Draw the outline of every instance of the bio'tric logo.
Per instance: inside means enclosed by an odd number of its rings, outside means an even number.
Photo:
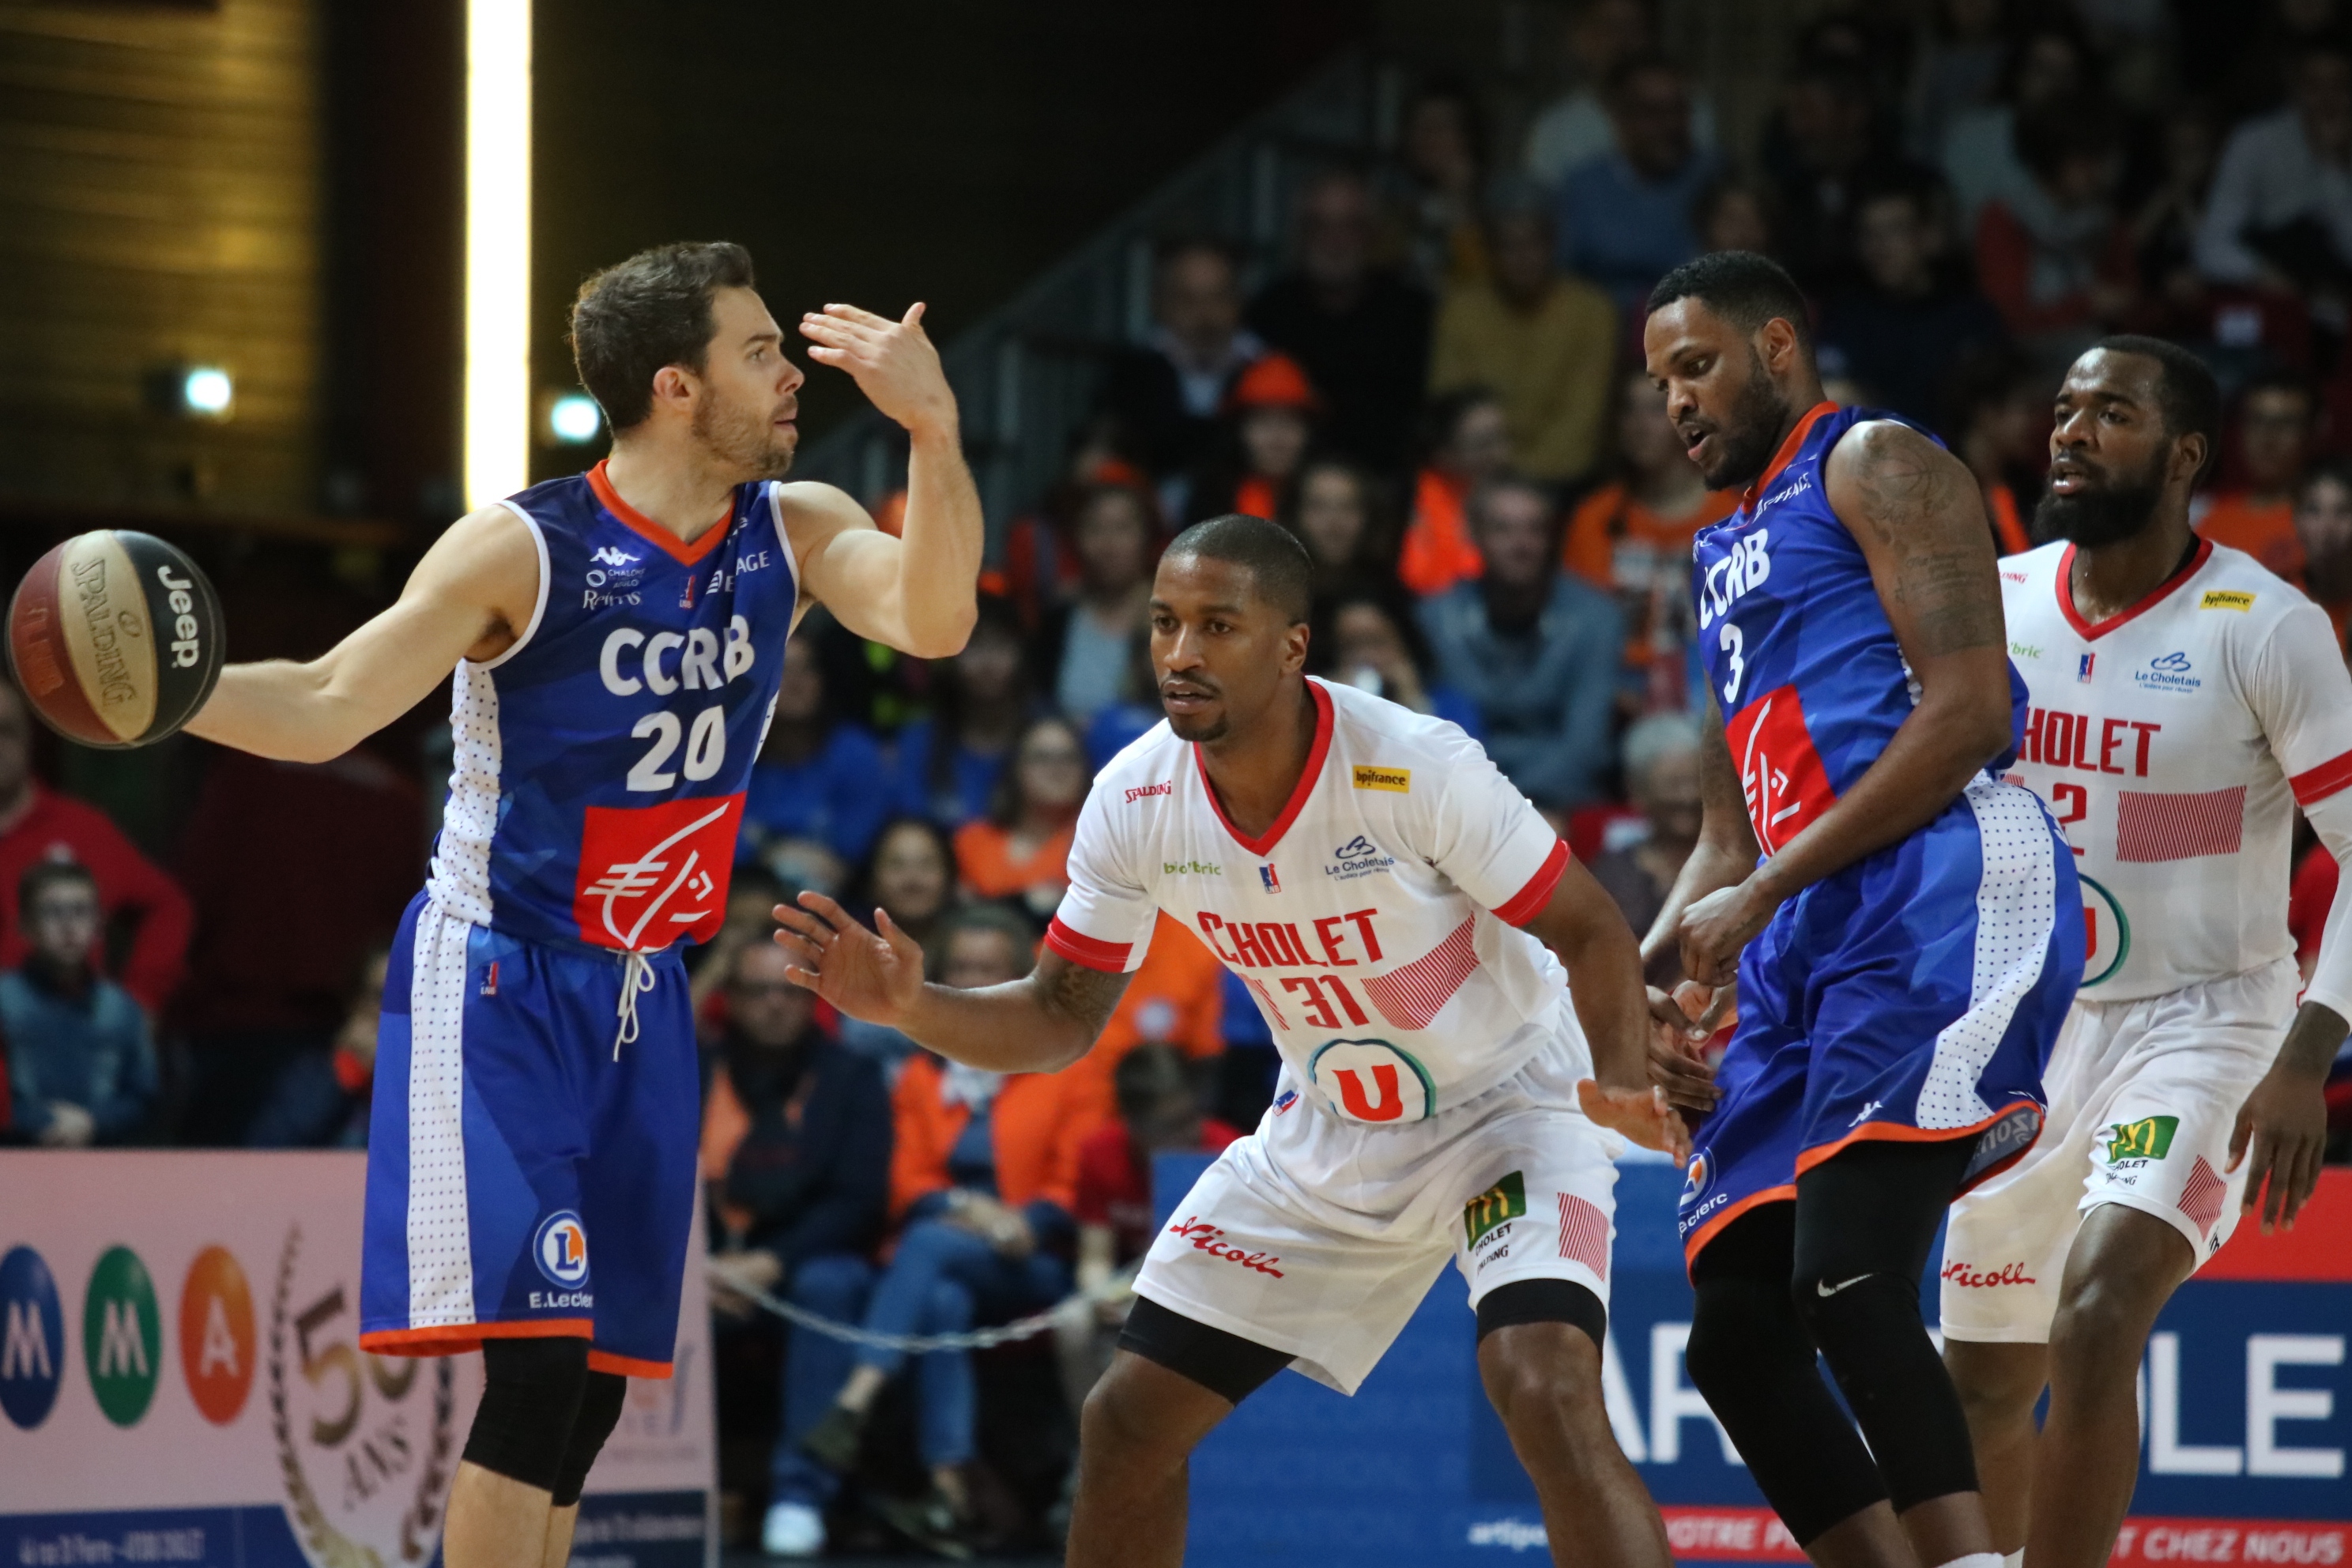
[[[540,1270],[552,1284],[568,1289],[585,1283],[590,1270],[584,1227],[577,1215],[569,1210],[557,1212],[542,1222],[534,1239],[534,1255]]]
[[[116,1246],[101,1255],[92,1273],[84,1307],[83,1350],[92,1390],[101,1412],[116,1426],[134,1426],[146,1414],[159,1379],[162,1363],[161,1316],[152,1285],[142,1261],[127,1247]]]
[[[28,1430],[39,1426],[53,1407],[60,1383],[65,1352],[61,1307],[53,1278],[43,1258],[29,1247],[17,1246],[0,1258],[0,1410],[15,1426]]]
[[[224,1426],[239,1415],[250,1391],[255,1373],[256,1322],[249,1287],[241,1267],[225,1248],[213,1245],[200,1253],[191,1265],[183,1289],[178,1315],[180,1359],[193,1403],[207,1421]]]

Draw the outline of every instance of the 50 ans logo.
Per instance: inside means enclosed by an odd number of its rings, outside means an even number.
[[[302,1266],[299,1225],[289,1227],[280,1261],[270,1322],[267,1369],[271,1421],[290,1520],[310,1560],[320,1568],[387,1568],[388,1564],[424,1564],[433,1557],[455,1464],[454,1372],[452,1361],[377,1357],[355,1346],[357,1318],[345,1280]]]

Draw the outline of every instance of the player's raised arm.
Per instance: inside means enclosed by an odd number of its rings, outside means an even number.
[[[462,658],[492,658],[527,630],[539,599],[539,553],[526,525],[504,506],[491,506],[468,515],[448,529],[418,563],[398,600],[317,658],[304,662],[279,660],[226,667],[208,701],[185,728],[202,738],[275,760],[320,763],[341,755],[430,695]]]
[[[908,493],[902,537],[884,534],[854,500],[830,486],[805,484],[785,486],[793,539],[810,594],[852,631],[919,658],[946,658],[961,651],[977,617],[976,589],[985,536],[980,499],[961,449],[957,405],[935,350],[919,325],[925,307],[918,302],[897,323],[852,306],[833,304],[800,322],[814,361],[848,372],[877,409],[907,429],[910,439]]]
[[[782,926],[774,939],[795,961],[789,977],[856,1019],[896,1029],[930,1049],[968,1065],[1001,1072],[1051,1072],[1071,1065],[1090,1048],[1126,989],[1129,975],[1082,967],[1048,946],[1030,976],[1008,984],[967,991],[926,982],[921,949],[880,910],[876,910],[880,935],[867,931],[829,897],[804,891],[801,908],[780,904],[772,911]]]

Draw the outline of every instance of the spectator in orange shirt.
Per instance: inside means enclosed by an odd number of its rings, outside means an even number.
[[[1682,710],[1688,703],[1686,650],[1693,634],[1690,585],[1693,538],[1698,530],[1728,515],[1738,503],[1733,491],[1708,491],[1665,416],[1664,394],[1643,373],[1633,371],[1622,379],[1616,433],[1621,473],[1576,506],[1565,534],[1562,564],[1590,584],[1616,594],[1628,630],[1624,662],[1638,677],[1643,711]]]
[[[1221,963],[1189,929],[1163,912],[1158,919],[1144,961],[1129,974],[1126,991],[1080,1067],[1101,1074],[1107,1082],[1127,1053],[1151,1040],[1173,1045],[1195,1063],[1206,1063],[1223,1051]]]
[[[1480,575],[1484,566],[1467,517],[1467,500],[1482,484],[1513,471],[1513,453],[1504,406],[1492,391],[1470,386],[1433,400],[1430,416],[1430,458],[1416,478],[1412,515],[1402,545],[1396,574],[1405,586],[1425,598]]]
[[[2294,523],[2294,496],[2310,456],[2317,408],[2310,386],[2292,375],[2274,374],[2254,378],[2240,394],[2235,447],[2246,483],[2217,493],[2197,521],[2198,532],[2213,542],[2244,551],[2274,574],[2301,586],[2306,554]]]
[[[1297,361],[1279,353],[1265,354],[1240,374],[1229,395],[1217,442],[1192,481],[1186,510],[1192,521],[1236,511],[1271,521],[1289,507],[1294,486],[1314,436],[1323,401]]]
[[[911,1059],[893,1095],[892,1212],[906,1226],[864,1315],[865,1328],[896,1334],[956,1332],[980,1322],[1000,1322],[1049,1305],[1067,1295],[1079,1150],[1108,1111],[1098,1076],[1086,1073],[998,1074],[925,1055]],[[931,1493],[915,1504],[875,1500],[885,1518],[921,1544],[962,1546],[970,1516],[962,1468],[973,1457],[977,1411],[969,1353],[937,1351],[922,1357],[918,1387],[919,1447],[931,1479]],[[974,909],[955,917],[949,938],[946,984],[972,987],[1010,983],[1031,968],[1034,932],[1019,917],[1004,910]],[[907,1359],[903,1352],[862,1347],[832,1407],[803,1440],[803,1450],[836,1474],[854,1468],[873,1400]]]
[[[2293,521],[2305,558],[2305,590],[2331,616],[2339,648],[2345,647],[2347,623],[2352,621],[2352,462],[2331,458],[2317,465],[2305,475],[2296,500]]]
[[[958,829],[953,840],[958,871],[968,895],[978,900],[1019,901],[1041,920],[1052,912],[1066,887],[1066,862],[1091,775],[1078,732],[1062,718],[1048,716],[1031,721],[1015,745],[1012,763],[1000,784],[989,816]]]

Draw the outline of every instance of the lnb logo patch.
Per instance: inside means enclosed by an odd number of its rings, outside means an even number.
[[[534,1237],[533,1252],[539,1269],[551,1283],[562,1288],[573,1289],[586,1282],[589,1273],[588,1251],[584,1227],[577,1215],[568,1210],[556,1212],[542,1222]]]

